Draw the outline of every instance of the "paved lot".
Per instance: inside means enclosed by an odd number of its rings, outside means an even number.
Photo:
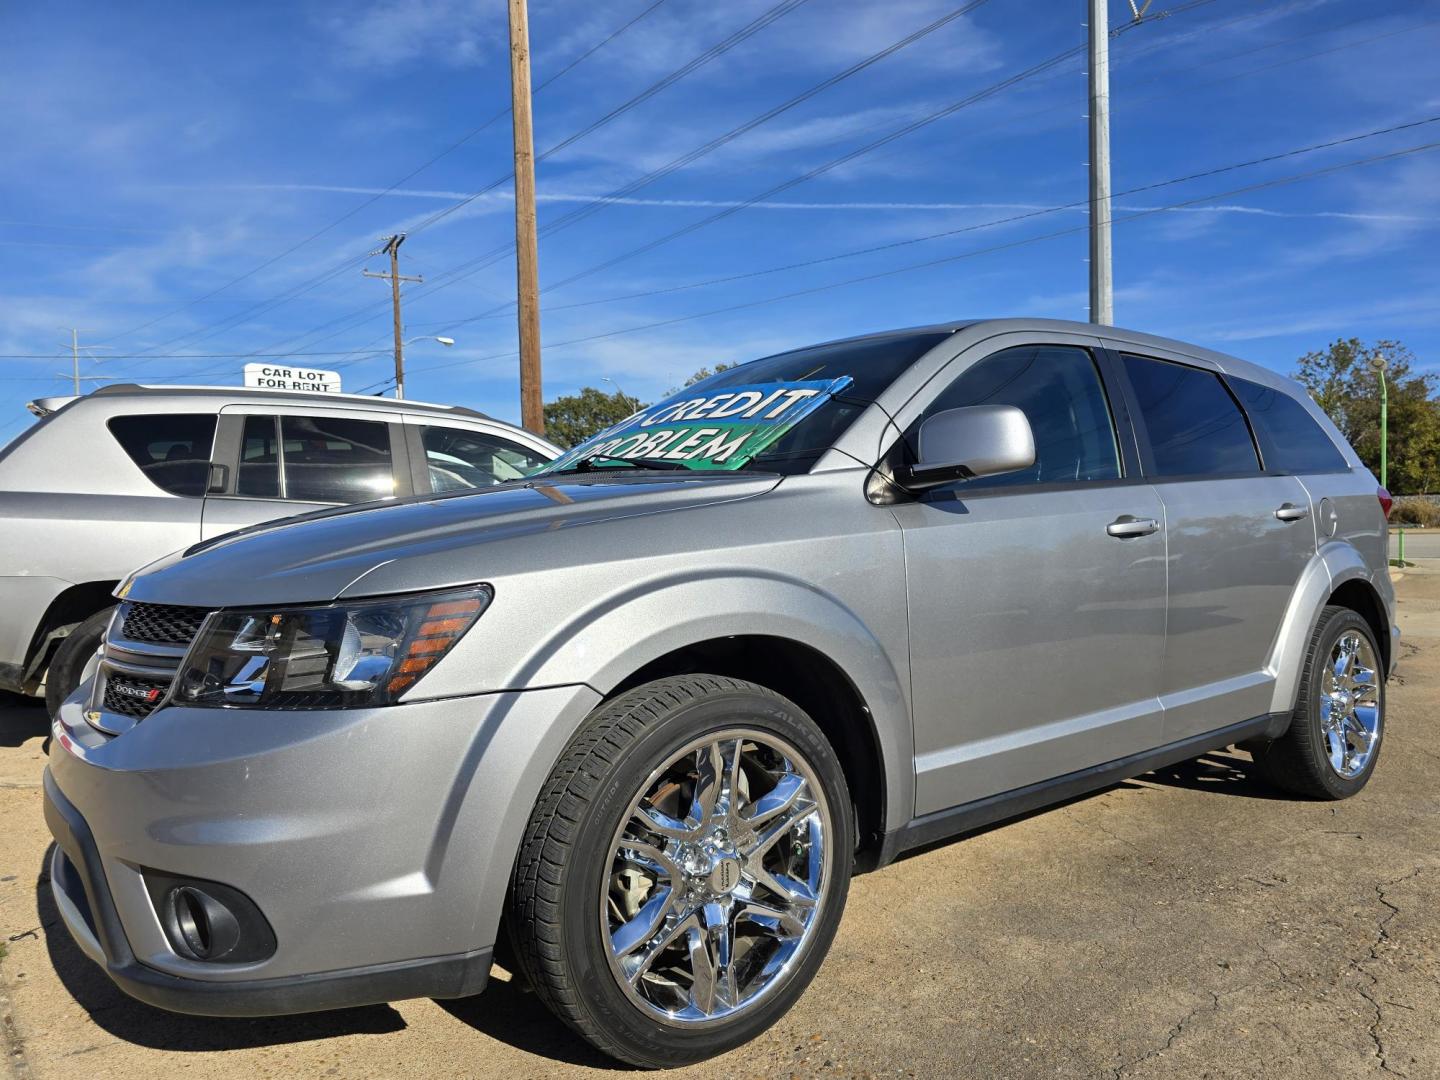
[[[1413,528],[1405,530],[1405,555],[1407,560],[1440,559],[1440,529],[1434,528],[1417,529]],[[1398,558],[1398,550],[1399,536],[1398,531],[1392,529],[1390,537],[1390,558]]]
[[[1376,778],[1362,797],[1336,805],[1278,799],[1249,777],[1244,755],[1216,754],[913,857],[856,883],[834,952],[809,993],[778,1027],[751,1046],[683,1076],[1270,1077],[1440,1076],[1440,731],[1440,563],[1401,580],[1404,656],[1391,692],[1388,737]],[[220,1022],[167,1015],[127,1000],[69,943],[40,870],[47,845],[38,791],[46,723],[39,709],[0,707],[0,943],[0,993],[9,1068],[19,1077],[188,1075],[206,1077],[447,1075],[485,1077],[579,1076],[609,1069],[501,974],[481,998],[448,1004],[419,1001],[295,1019]]]

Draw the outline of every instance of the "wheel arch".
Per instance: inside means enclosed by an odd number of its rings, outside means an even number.
[[[1271,709],[1272,713],[1289,715],[1295,708],[1304,668],[1306,651],[1322,611],[1329,604],[1340,604],[1356,611],[1371,625],[1388,671],[1392,644],[1386,606],[1373,581],[1373,574],[1360,552],[1347,543],[1334,542],[1323,546],[1301,574],[1277,634],[1268,665],[1275,678]]]
[[[758,684],[793,701],[815,721],[835,749],[843,768],[856,812],[856,869],[864,872],[877,866],[887,822],[893,828],[903,823],[888,820],[886,806],[887,782],[882,745],[869,707],[855,683],[840,665],[815,647],[787,638],[753,633],[698,641],[675,649],[643,665],[614,687],[607,699],[654,680],[670,676],[701,673],[726,676]]]
[[[36,627],[26,654],[24,672],[27,692],[33,692],[38,686],[58,645],[77,626],[86,619],[116,602],[113,594],[120,580],[101,580],[70,585],[54,597]]]

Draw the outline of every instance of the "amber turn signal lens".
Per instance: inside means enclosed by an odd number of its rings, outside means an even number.
[[[415,638],[411,640],[397,672],[389,681],[386,689],[393,695],[408,688],[430,669],[469,628],[480,614],[483,606],[478,599],[466,598],[434,603],[427,609]]]

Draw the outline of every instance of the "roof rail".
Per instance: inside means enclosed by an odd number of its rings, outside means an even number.
[[[245,396],[264,397],[269,396],[316,401],[338,400],[349,403],[362,402],[374,405],[382,404],[394,408],[413,407],[424,410],[438,410],[451,414],[489,420],[494,417],[466,406],[434,403],[408,399],[393,399],[370,395],[347,393],[296,391],[274,388],[171,384],[114,383],[92,390],[89,396],[98,397],[140,393],[176,393],[212,396]]]

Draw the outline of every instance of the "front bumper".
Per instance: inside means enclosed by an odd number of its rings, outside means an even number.
[[[219,982],[168,974],[140,963],[131,950],[105,878],[100,855],[88,825],[77,809],[60,793],[48,768],[44,780],[46,822],[56,840],[49,877],[62,920],[84,953],[105,967],[110,978],[127,994],[150,1005],[174,1011],[213,1016],[263,1016],[326,1010],[418,997],[453,998],[480,993],[486,985],[491,964],[490,948],[455,955],[330,971],[321,974]]]
[[[51,877],[60,914],[78,943],[128,994],[171,1010],[212,1015],[263,1015],[323,1009],[415,996],[450,997],[476,993],[484,986],[513,858],[536,794],[565,741],[599,698],[589,688],[573,686],[422,702],[371,710],[281,712],[163,708],[120,736],[107,736],[86,723],[81,692],[63,705],[54,721],[45,813],[57,845]],[[146,873],[156,873],[228,884],[254,902],[275,932],[276,949],[263,960],[241,964],[187,959],[172,948],[147,887]]]

